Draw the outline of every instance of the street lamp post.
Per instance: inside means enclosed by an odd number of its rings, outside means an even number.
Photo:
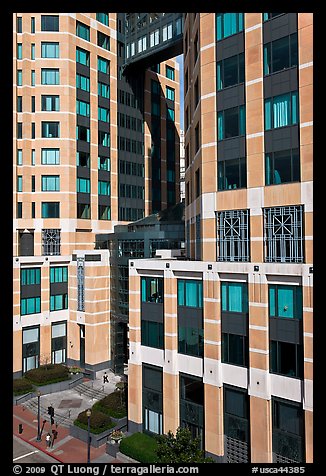
[[[38,404],[38,419],[37,423],[38,425],[37,436],[36,441],[41,441],[40,423],[40,400],[41,392],[39,391],[37,392]]]
[[[90,421],[91,411],[89,408],[86,412],[86,413],[88,420],[88,438],[87,443],[88,441],[87,450],[87,463],[90,463]]]

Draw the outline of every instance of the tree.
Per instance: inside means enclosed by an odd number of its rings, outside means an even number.
[[[206,463],[215,462],[210,458],[205,458],[204,451],[200,450],[199,442],[199,438],[192,439],[191,431],[187,428],[178,428],[175,435],[170,431],[165,435],[161,435],[157,436],[157,449],[156,451],[158,463]]]
[[[126,395],[127,387],[126,382],[122,381],[121,381],[117,383],[116,384],[115,386],[116,390],[120,396],[120,400],[121,408],[125,403],[126,399]]]

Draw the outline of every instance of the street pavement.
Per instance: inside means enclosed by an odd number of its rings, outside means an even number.
[[[51,428],[49,418],[44,418],[46,420],[42,435],[42,441],[36,441],[37,435],[37,414],[25,407],[24,404],[13,405],[13,431],[14,439],[18,438],[21,442],[25,442],[38,452],[28,456],[44,454],[62,463],[87,463],[87,443],[71,436],[68,428],[58,424],[57,431],[58,431],[57,438],[54,442],[53,448],[47,448],[45,439],[47,432],[51,432]],[[54,408],[56,417],[56,409],[65,402],[80,400],[78,408],[71,408],[70,418],[75,419],[80,412],[92,406],[96,400],[77,393],[73,389],[45,395],[40,397],[42,407],[46,407],[51,404]],[[93,463],[97,462],[110,463],[126,463],[130,462],[121,455],[119,459],[112,457],[106,453],[106,445],[104,444],[98,448],[90,447],[90,461]],[[95,380],[89,383],[94,389],[98,389],[108,394],[114,391],[115,385],[120,379],[110,372],[109,377],[109,383],[104,384],[104,389],[101,375]],[[22,424],[23,432],[19,435],[19,424]],[[21,456],[25,453],[19,454],[14,452],[14,458]],[[33,449],[25,452],[32,453]],[[41,418],[41,426],[43,419],[43,415]],[[87,378],[83,380],[87,383]],[[66,407],[65,411],[70,411]],[[23,458],[21,462],[26,462]]]

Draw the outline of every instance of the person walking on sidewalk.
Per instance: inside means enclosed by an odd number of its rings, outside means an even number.
[[[51,437],[50,433],[47,433],[46,438],[46,444],[47,448],[50,448],[51,442]]]
[[[105,383],[109,383],[108,375],[107,374],[105,370],[103,377],[103,381],[104,385]]]

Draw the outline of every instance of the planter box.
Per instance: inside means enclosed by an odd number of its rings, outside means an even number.
[[[111,456],[116,457],[118,452],[119,452],[120,448],[120,444],[116,442],[116,443],[113,444],[112,441],[107,441],[106,446],[106,453],[110,455]]]
[[[126,418],[117,421],[115,428],[114,427],[99,434],[90,433],[91,440],[90,445],[97,448],[107,442],[110,435],[113,431],[118,430],[126,426],[127,422]],[[87,443],[88,435],[88,431],[74,425],[70,425],[70,435],[82,441]]]

